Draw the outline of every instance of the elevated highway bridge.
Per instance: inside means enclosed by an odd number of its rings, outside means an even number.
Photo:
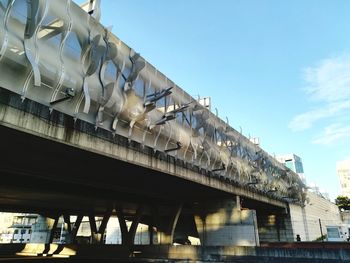
[[[4,211],[36,212],[53,218],[55,225],[62,214],[69,226],[73,243],[80,218],[84,215],[90,217],[91,229],[94,242],[101,242],[109,217],[115,213],[119,219],[123,244],[132,246],[138,222],[146,223],[153,229],[149,235],[161,235],[161,244],[172,244],[176,237],[198,236],[202,245],[258,245],[259,241],[276,240],[290,241],[293,237],[288,209],[290,203],[302,205],[304,201],[303,184],[296,174],[279,163],[272,157],[194,99],[113,34],[99,22],[100,13],[98,1],[86,4],[83,9],[70,0],[61,1],[35,0],[8,0],[0,2],[0,122],[1,163],[0,208]],[[103,224],[97,229],[95,216],[103,216]],[[75,223],[69,221],[69,215],[79,215]],[[127,229],[125,219],[133,222],[131,228]]]

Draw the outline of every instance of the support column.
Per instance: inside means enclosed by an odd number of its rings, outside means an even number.
[[[195,221],[201,244],[205,246],[231,246],[235,245],[242,246],[255,246],[259,245],[259,240],[256,221],[256,215],[255,210],[240,210],[236,200],[230,199],[225,200],[212,200],[203,202],[196,205],[194,209]]]
[[[92,214],[89,215],[89,219],[91,234],[91,243],[94,244],[99,244],[97,243],[103,244],[103,238],[106,228],[107,224],[112,213],[113,209],[111,208],[106,211],[104,215],[100,226],[98,228],[96,224],[95,216]]]
[[[91,244],[95,244],[99,242],[99,238],[100,238],[98,234],[96,223],[95,216],[92,214],[90,214],[89,217],[89,221],[91,234],[91,238],[90,242]]]
[[[183,204],[178,205],[172,209],[169,215],[163,218],[158,217],[157,219],[159,222],[159,218],[162,221],[157,223],[159,224],[157,225],[163,226],[160,228],[159,235],[159,243],[162,244],[172,244],[173,242],[174,234],[177,223],[182,210]]]
[[[49,236],[47,240],[46,239],[46,244],[51,244],[53,242],[54,238],[55,231],[57,227],[60,216],[58,215],[56,216],[52,219],[47,219],[53,221]]]
[[[71,228],[70,216],[66,214],[63,215],[64,219],[64,223],[67,224],[67,232],[70,233],[71,233],[72,229]]]
[[[75,222],[74,223],[73,228],[72,226],[71,238],[71,242],[74,243],[75,243],[77,234],[83,218],[83,215],[78,215]]]
[[[122,245],[131,246],[134,244],[134,241],[138,225],[142,217],[142,215],[144,208],[141,204],[136,211],[136,212],[133,218],[132,223],[129,230],[128,230],[126,222],[124,213],[122,207],[117,207],[116,210],[117,215],[120,226],[122,239]]]
[[[103,217],[101,224],[98,231],[101,236],[100,241],[99,241],[102,245],[104,241],[104,233],[105,233],[108,222],[112,214],[113,210],[111,207],[110,209],[108,209]]]

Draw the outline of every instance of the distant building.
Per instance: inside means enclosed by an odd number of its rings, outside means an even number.
[[[15,214],[13,218],[13,223],[10,228],[13,230],[12,243],[29,243],[31,239],[32,230],[32,226],[36,223],[39,216],[35,214]]]
[[[12,243],[13,235],[13,229],[9,227],[11,227],[13,223],[13,214],[10,213],[0,212],[0,243]]]
[[[348,160],[345,160],[337,162],[336,167],[337,173],[339,178],[341,189],[341,195],[345,196],[350,197],[350,159],[346,159]]]
[[[284,155],[281,155],[276,157],[277,160],[283,164],[288,168],[298,174],[301,180],[305,183],[306,183],[306,179],[305,179],[303,166],[302,159],[298,156],[294,154],[288,154]]]
[[[32,237],[33,227],[37,222],[37,221],[40,216],[35,214],[19,213],[0,213],[0,243],[28,243],[32,241]]]

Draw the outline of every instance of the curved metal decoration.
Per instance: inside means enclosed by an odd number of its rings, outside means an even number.
[[[24,41],[25,53],[28,60],[32,67],[34,79],[34,86],[41,86],[41,76],[39,68],[39,53],[38,46],[37,42],[39,29],[45,18],[47,14],[48,10],[48,6],[47,1],[43,0],[27,0],[28,6],[28,14],[25,33],[24,36]],[[25,90],[22,94],[26,94]]]
[[[16,0],[11,0],[7,7],[3,7],[5,8],[5,12],[3,20],[4,22],[4,28],[3,26],[4,34],[4,39],[2,43],[2,45],[0,51],[0,62],[4,56],[6,50],[8,45],[8,22],[13,5],[15,1]]]
[[[63,49],[69,34],[70,34],[72,27],[72,21],[70,8],[71,0],[67,0],[65,1],[66,7],[66,17],[63,21],[64,25],[62,27],[63,35],[60,43],[58,53],[59,51],[59,67],[60,67],[58,80],[51,97],[51,102],[56,100],[59,92],[63,84],[64,79],[65,75],[65,68],[63,58]]]
[[[171,81],[132,49],[125,44],[99,23],[100,13],[100,0],[92,1],[87,14],[72,1],[37,0],[18,1],[16,5],[13,0],[2,8],[3,12],[0,22],[4,25],[0,30],[0,66],[8,73],[1,75],[0,86],[25,97],[43,104],[82,121],[87,122],[110,132],[154,149],[197,166],[199,170],[205,169],[218,178],[271,195],[271,189],[277,189],[272,196],[280,198],[287,195],[302,202],[304,185],[295,173],[290,171],[240,133],[229,126],[228,120],[225,122],[206,108]],[[17,13],[24,9],[27,4],[27,15],[24,21],[10,19],[12,12]],[[15,55],[7,51],[10,46],[16,47],[18,53],[26,56]],[[69,36],[74,36],[78,45],[71,41]],[[60,25],[55,27],[51,24],[58,21]],[[23,23],[21,27],[10,23]],[[11,84],[17,79],[21,80],[15,85]],[[53,29],[54,33],[46,33]]]

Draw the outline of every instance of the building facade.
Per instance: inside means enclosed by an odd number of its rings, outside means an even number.
[[[326,239],[325,235],[327,234],[327,226],[337,225],[338,227],[344,223],[342,219],[341,213],[336,205],[325,198],[321,195],[315,192],[307,191],[306,196],[306,203],[302,206],[290,204],[290,212],[292,223],[294,238],[298,235],[301,237],[301,241],[318,241],[322,240],[322,235]]]
[[[288,168],[298,174],[303,183],[306,183],[306,179],[305,179],[303,166],[302,159],[298,156],[292,153],[293,154],[289,154],[281,155],[277,156],[276,158],[279,162],[283,164]]]
[[[350,159],[346,159],[348,160],[345,160],[337,162],[336,166],[337,174],[339,178],[341,189],[341,195],[344,196],[350,197]]]

